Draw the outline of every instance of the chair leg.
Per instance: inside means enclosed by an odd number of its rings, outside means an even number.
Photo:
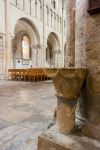
[[[41,77],[41,82],[42,80],[42,75]]]
[[[32,82],[35,82],[35,76],[32,76]]]

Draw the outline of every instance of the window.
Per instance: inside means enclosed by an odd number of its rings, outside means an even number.
[[[3,49],[3,37],[4,36],[0,35],[0,51],[4,50]]]
[[[32,8],[31,7],[32,1],[30,0],[30,15],[32,12]]]
[[[56,3],[57,2],[53,1],[53,6],[54,10],[56,7]]]
[[[49,25],[49,9],[46,5],[47,13],[47,25]]]
[[[3,71],[3,36],[4,35],[0,34],[0,63],[2,64],[0,70],[1,68],[2,73]]]
[[[56,9],[56,1],[54,0],[52,0],[51,5],[52,3],[53,8]]]
[[[25,34],[24,36],[23,34],[22,41],[22,58],[28,60],[31,58],[31,51],[30,44],[30,40],[29,36]]]
[[[44,19],[43,18],[43,7],[41,2],[40,4],[40,20]]]
[[[54,14],[54,27],[56,30],[56,14]]]
[[[50,10],[50,25],[52,28],[52,10]]]
[[[57,14],[57,31],[59,31],[59,16]]]
[[[16,7],[18,4],[18,0],[16,0]]]
[[[64,19],[64,33],[66,36],[66,21]]]
[[[23,0],[23,10],[25,10],[25,0]]]
[[[37,0],[35,0],[35,16],[37,19]]]

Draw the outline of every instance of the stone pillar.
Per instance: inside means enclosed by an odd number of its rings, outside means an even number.
[[[64,66],[64,59],[65,61],[64,56],[65,58],[64,53],[64,45],[65,47],[64,38],[64,5],[65,3],[64,2],[66,1],[62,0],[62,12],[61,25],[62,39],[62,47],[61,47],[63,51],[62,51],[61,55],[62,53],[62,58],[61,56],[62,61],[61,66],[65,67]]]
[[[75,113],[77,101],[80,91],[82,85],[85,77],[85,70],[83,69],[60,69],[59,71],[53,79],[53,81],[57,94],[57,101],[58,99],[57,108],[57,124],[59,128],[59,132],[63,133],[64,134],[73,132],[75,125]]]
[[[75,67],[79,68],[84,67],[86,67],[86,44],[85,40],[86,42],[85,32],[86,16],[86,11],[88,0],[83,0],[85,1],[80,0],[80,1],[77,0],[76,3],[76,8],[75,23]]]
[[[76,9],[75,22],[75,67],[78,68],[86,68],[86,42],[85,31],[86,15],[86,8],[88,1],[89,0],[83,0],[85,1],[80,0],[76,0],[76,7],[75,11]],[[81,125],[85,122],[84,109],[85,111],[84,105],[85,97],[84,88],[86,87],[83,87],[81,91],[81,93],[80,97],[78,101],[76,116],[77,119],[76,120],[81,123]],[[79,122],[78,125],[80,125]]]
[[[5,26],[6,36],[5,43],[6,47],[5,45],[6,49],[6,54],[5,61],[6,66],[5,69],[6,67],[5,75],[7,79],[8,77],[8,70],[10,66],[11,54],[10,56],[11,52],[11,39],[9,31],[9,0],[5,0]]]
[[[47,42],[46,39],[47,41],[46,36],[46,32],[45,34],[46,30],[46,18],[47,20],[46,15],[46,4],[45,0],[43,0],[43,53],[42,54],[43,58],[42,62],[43,60],[43,67],[45,67],[46,63],[46,52]]]
[[[57,122],[59,126],[59,131],[64,134],[73,132],[75,128],[75,113],[77,101],[76,99],[74,100],[69,99],[71,100],[69,100],[63,97],[57,96]]]
[[[75,0],[67,0],[66,3],[66,20],[67,32],[66,47],[66,65],[65,63],[66,67],[73,67],[74,65],[74,60],[75,46]]]

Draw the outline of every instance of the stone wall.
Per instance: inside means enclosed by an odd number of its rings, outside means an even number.
[[[87,105],[87,116],[89,119],[91,123],[95,124],[100,126],[100,14],[97,14],[92,16],[88,15],[87,14],[86,21],[86,57],[87,55],[86,62],[87,66],[89,69],[88,68],[87,83],[87,100],[88,98]]]
[[[87,67],[86,83],[85,100],[84,98],[85,104],[85,111],[86,117],[88,124],[92,125],[98,128],[98,132],[100,129],[100,65],[99,67],[100,63],[100,14],[97,14],[90,16],[87,11],[88,7],[88,2],[87,0],[81,1],[82,0],[77,0],[76,9],[76,43],[75,41],[76,48],[75,50],[77,55],[76,56],[76,67]],[[93,136],[92,134],[91,136]],[[92,130],[93,132],[93,129]]]

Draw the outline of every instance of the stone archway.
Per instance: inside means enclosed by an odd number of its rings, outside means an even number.
[[[60,42],[58,37],[56,33],[52,32],[51,32],[48,37],[47,40],[46,56],[46,61],[49,67],[57,67],[58,63],[58,54],[57,56],[59,49],[60,51]]]
[[[37,60],[36,56],[37,56],[35,51],[37,50],[33,47],[36,47],[36,45],[40,45],[40,38],[39,33],[36,27],[30,20],[25,18],[22,18],[16,23],[14,31],[15,37],[12,42],[13,52],[13,67],[16,68],[31,68],[31,67],[36,65],[36,58]]]

